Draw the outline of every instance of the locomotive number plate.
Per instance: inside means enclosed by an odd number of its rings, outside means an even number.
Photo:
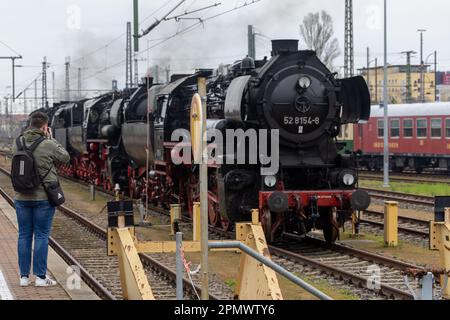
[[[291,117],[287,116],[285,117],[284,118],[284,124],[287,125],[314,125],[312,124],[319,125],[320,123],[320,118],[318,117]]]

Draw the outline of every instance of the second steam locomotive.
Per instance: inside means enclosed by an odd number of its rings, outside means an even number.
[[[192,214],[193,203],[199,200],[198,165],[174,161],[181,137],[173,140],[174,132],[190,132],[190,115],[192,98],[198,91],[198,77],[206,77],[207,99],[207,128],[223,134],[223,145],[234,146],[231,153],[227,149],[223,157],[233,161],[210,161],[208,168],[208,204],[210,224],[228,230],[237,222],[249,220],[251,210],[257,208],[268,240],[275,241],[284,236],[301,237],[313,229],[322,229],[327,242],[337,240],[339,227],[356,211],[366,209],[370,202],[369,194],[357,189],[358,182],[354,154],[342,152],[343,145],[336,140],[342,125],[368,120],[370,115],[370,97],[365,81],[360,77],[338,80],[332,72],[325,67],[313,51],[299,51],[297,40],[274,40],[271,59],[255,60],[248,57],[217,70],[204,70],[188,75],[174,75],[168,84],[153,83],[152,76],[147,77],[139,88],[109,93],[93,99],[62,103],[45,110],[50,116],[55,136],[69,151],[72,158],[70,164],[60,168],[60,173],[97,184],[110,191],[117,184],[132,197],[166,208],[171,204],[178,203],[184,206],[186,214]],[[266,154],[277,162],[269,164]],[[210,141],[212,145],[219,143],[216,137]],[[261,147],[264,143],[268,146],[265,154]],[[237,133],[244,134],[244,139],[239,140]],[[278,170],[266,170],[270,164]],[[244,152],[244,156],[239,155],[239,150]]]

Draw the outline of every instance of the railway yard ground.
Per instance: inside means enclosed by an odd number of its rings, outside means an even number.
[[[355,236],[350,233],[351,225],[347,224],[342,232],[337,246],[330,248],[321,243],[321,233],[314,233],[301,244],[295,242],[277,243],[270,248],[273,260],[294,274],[335,299],[340,300],[379,299],[412,299],[411,294],[403,282],[403,274],[407,268],[422,268],[426,267],[439,268],[439,253],[428,249],[427,224],[433,217],[433,208],[428,204],[410,204],[407,199],[399,202],[399,246],[389,247],[384,245],[382,224],[383,200],[382,196],[375,196],[369,210],[363,213],[360,229],[360,234]],[[76,212],[85,219],[102,229],[107,227],[105,204],[114,197],[98,190],[94,201],[90,200],[90,187],[71,180],[61,179],[67,198],[65,207]],[[238,252],[211,252],[209,258],[211,277],[211,289],[217,299],[231,299],[235,288],[240,255]],[[169,235],[170,219],[159,211],[150,211],[142,225],[136,226],[137,238],[141,240],[164,241],[173,240]],[[98,270],[99,265],[88,260],[85,267],[90,274],[106,291],[99,294],[97,289],[93,288],[99,296],[120,299],[120,287],[116,272],[114,280],[107,278],[112,275]],[[282,277],[278,277],[284,299],[297,300],[313,300],[317,298]],[[105,246],[89,253],[83,253],[82,242],[78,248],[72,248],[57,223],[53,230],[52,235],[79,259],[91,254],[104,254],[106,258],[106,245],[103,241],[96,244]],[[367,269],[374,264],[379,264],[387,278],[381,289],[374,291],[363,287],[369,276]],[[159,282],[164,281],[169,289],[164,289],[159,297],[173,300],[173,279],[158,273],[148,275],[150,283],[156,283],[156,288],[165,286]],[[10,160],[5,157],[0,157],[0,167],[4,169],[0,177],[0,186],[11,196],[13,192],[7,172]],[[147,255],[169,269],[174,268],[175,255],[165,254]],[[234,234],[212,229],[210,238],[220,240],[233,238]],[[192,238],[192,223],[184,220],[180,225],[186,239]],[[191,269],[195,269],[200,261],[200,254],[187,253],[186,260],[192,262]],[[89,289],[86,296],[64,297],[70,299],[85,299],[100,298]],[[373,180],[362,183],[363,187],[376,189]],[[135,221],[140,221],[140,213],[136,206],[134,211]],[[188,299],[197,299],[196,294],[191,291],[186,293]],[[14,298],[41,298],[39,294],[30,296],[18,296]],[[194,275],[194,282],[198,290],[200,284],[199,277]],[[108,260],[107,264],[117,267],[117,261]],[[15,281],[14,276],[9,275],[7,282]],[[94,241],[91,235],[81,236],[84,241],[86,237]],[[57,221],[65,215],[60,212]],[[418,283],[414,282],[413,287],[418,289]],[[62,294],[67,291],[60,287]],[[73,221],[67,224],[75,226]],[[78,225],[81,229],[88,228]]]
[[[94,201],[90,201],[90,191],[89,187],[66,179],[61,179],[62,186],[65,191],[67,200],[65,206],[77,211],[84,217],[101,227],[106,229],[107,223],[105,207],[106,202],[112,200],[114,196],[101,192],[96,192],[96,196]],[[223,252],[219,253],[212,252],[210,255],[210,267],[214,274],[213,278],[217,277],[218,281],[222,282],[231,295],[231,290],[236,286],[237,265],[239,264],[240,254]],[[170,221],[168,217],[157,213],[148,214],[143,226],[136,227],[137,236],[140,240],[163,241],[174,240],[169,236],[170,228]],[[353,295],[349,291],[340,289],[332,286],[326,282],[319,279],[315,280],[314,277],[305,277],[306,280],[319,287],[330,295],[335,299],[356,299],[357,297]],[[280,283],[285,299],[317,299],[304,290],[296,286],[287,280],[280,278]],[[10,195],[14,193],[8,176],[4,174],[0,174],[0,186],[4,186]],[[187,259],[194,264],[193,269],[199,264],[200,254],[186,254]],[[192,228],[184,228],[182,223],[181,228],[185,236],[189,240],[192,236]],[[7,168],[10,163],[8,159],[0,157],[0,167]],[[140,212],[135,207],[135,221],[140,221]],[[106,253],[106,246],[104,249]]]

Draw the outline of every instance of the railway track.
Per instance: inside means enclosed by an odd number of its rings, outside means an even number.
[[[344,287],[362,299],[412,299],[413,297],[404,284],[403,273],[407,268],[421,269],[421,267],[364,251],[337,244],[331,247],[326,247],[320,240],[307,237],[306,242],[291,244],[278,244],[269,247],[273,260],[288,270],[309,278],[317,277],[319,281],[325,278],[333,285],[340,287]],[[86,240],[91,245],[85,245],[83,241],[77,245],[77,250],[84,251],[80,258],[89,260],[84,263],[88,272],[94,267],[93,275],[96,267],[108,265],[107,269],[114,269],[115,265],[105,261],[99,262],[91,259],[100,255],[105,255],[104,250],[106,246],[104,242],[105,230],[93,224],[89,228],[82,224],[83,228],[92,229],[91,233],[97,234],[97,239],[90,238]],[[67,230],[77,230],[61,223],[61,227],[54,227],[62,234],[56,239],[61,247],[70,246],[69,238],[79,236],[79,232],[72,234],[67,234]],[[367,270],[378,270],[379,267],[382,282],[378,289],[372,290],[366,287],[371,274]],[[216,240],[234,238],[234,234],[210,226],[210,238]],[[120,298],[120,282],[116,282],[109,291],[112,298]],[[160,298],[173,298],[175,293],[167,292],[167,284],[161,286]],[[164,214],[169,222],[167,210],[156,207],[149,208],[159,214]],[[183,231],[192,228],[191,221],[187,218],[182,226]],[[155,264],[145,260],[151,257],[143,255],[143,263],[147,269]],[[221,289],[217,290],[218,296],[213,294],[211,298],[224,299],[220,295]],[[108,282],[112,275],[107,272],[103,276]],[[413,282],[413,288],[418,289],[418,282]],[[87,220],[79,215],[75,215],[76,219]],[[165,273],[174,273],[166,267]],[[190,283],[185,279],[185,286],[189,287]],[[158,262],[156,269],[160,268],[162,263]],[[370,223],[375,222],[376,218],[372,217]],[[8,172],[0,167],[0,169],[4,173]],[[195,289],[200,293],[200,287]],[[85,185],[86,183],[74,181]],[[157,295],[158,285],[155,289]],[[83,266],[83,261],[78,264]],[[151,284],[153,279],[149,277]],[[101,252],[96,251],[99,247]],[[192,297],[192,288],[190,293]]]
[[[117,257],[110,257],[106,255],[106,230],[93,223],[74,210],[61,205],[55,217],[50,242],[51,247],[70,265],[75,265],[80,268],[82,278],[93,291],[103,299],[121,299],[122,295]],[[141,254],[141,260],[154,294],[157,299],[175,299],[176,295],[175,288],[175,258],[167,255],[151,255]],[[214,300],[231,299],[232,293],[225,285],[211,280],[210,287],[210,298]],[[188,298],[197,299],[196,291],[200,296],[201,288],[196,284],[192,285],[185,277],[184,282],[185,294]],[[13,206],[13,200],[5,189],[0,188],[0,194]],[[9,176],[9,172],[0,167],[2,173]],[[199,279],[194,278],[194,282]]]
[[[362,299],[398,299],[405,300],[414,298],[409,291],[404,283],[404,273],[408,269],[422,269],[422,267],[365,251],[356,249],[340,244],[336,244],[331,247],[324,242],[316,238],[306,237],[304,242],[296,242],[278,243],[270,246],[269,249],[273,260],[286,269],[305,278],[321,281],[325,278],[331,285],[337,288],[344,288],[349,292]],[[379,267],[382,282],[379,289],[371,290],[366,287],[371,274],[367,270],[375,270]],[[228,232],[209,226],[210,238],[215,240],[234,239],[234,232]],[[185,223],[181,227],[183,232],[193,230],[190,218],[185,218]],[[168,211],[157,207],[151,207],[156,214],[163,214],[169,222]],[[412,286],[415,290],[419,290],[419,283],[415,282]],[[377,219],[381,219],[378,214]],[[405,219],[405,229],[407,222]]]
[[[398,217],[398,235],[400,240],[427,248],[429,247],[429,222],[417,219],[405,217]],[[384,234],[384,213],[370,210],[365,210],[360,220],[360,228],[365,232],[380,235]]]
[[[429,184],[446,183],[450,183],[450,175],[441,173],[431,174],[404,173],[394,173],[390,175],[390,180],[397,182],[405,182],[414,183]],[[363,180],[378,181],[383,181],[383,177],[382,173],[376,173],[365,171],[359,173],[359,178]]]
[[[404,202],[416,205],[428,207],[434,207],[434,197],[417,195],[412,194],[395,192],[376,189],[359,188],[368,192],[373,198],[391,201]]]
[[[398,228],[399,232],[420,236],[429,237],[429,222],[427,221],[406,217],[398,217]],[[360,221],[367,224],[377,225],[384,228],[384,213],[370,210],[366,210],[363,217]]]
[[[294,273],[301,273],[309,277],[314,277],[319,275],[334,279],[337,285],[348,289],[363,299],[395,299],[406,300],[413,299],[413,296],[404,283],[404,275],[407,269],[423,269],[415,265],[343,245],[337,244],[330,247],[325,245],[323,241],[316,238],[307,237],[303,243],[291,243],[274,246],[270,246],[270,251],[274,260]],[[415,290],[419,290],[419,282],[410,280],[411,287]],[[373,283],[373,279],[379,279],[379,284]]]

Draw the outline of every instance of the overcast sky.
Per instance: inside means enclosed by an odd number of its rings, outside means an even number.
[[[17,63],[25,66],[16,70],[16,92],[20,92],[27,85],[41,72],[40,65],[44,55],[53,66],[49,71],[49,89],[51,89],[51,72],[55,71],[58,89],[64,88],[64,62],[66,56],[71,56],[71,86],[74,90],[77,85],[76,74],[78,66],[83,68],[83,88],[102,89],[110,88],[112,79],[118,79],[120,88],[124,85],[125,69],[125,35],[126,22],[132,20],[132,0],[15,0],[0,2],[0,40],[25,57]],[[270,55],[270,41],[265,38],[299,38],[299,25],[306,14],[326,9],[333,17],[336,35],[343,53],[344,40],[344,0],[262,0],[257,3],[204,22],[202,26],[159,44],[158,39],[164,39],[193,24],[196,20],[166,21],[140,41],[140,74],[150,65],[156,64],[169,65],[174,72],[189,72],[198,67],[216,67],[220,62],[229,63],[247,54],[247,24],[253,24],[261,35],[257,40],[257,56]],[[388,62],[393,64],[404,63],[405,57],[399,53],[410,49],[419,52],[420,44],[417,29],[422,28],[429,30],[425,35],[425,56],[437,50],[440,70],[450,70],[450,45],[448,33],[450,29],[450,2],[442,0],[388,0],[389,46]],[[355,67],[359,68],[366,64],[366,46],[371,47],[372,57],[382,63],[383,41],[383,0],[354,0]],[[140,0],[140,13],[141,29],[145,28],[176,4],[180,0]],[[245,0],[188,0],[175,13],[196,9],[222,1],[220,6],[190,16],[207,18],[242,4]],[[0,60],[0,98],[11,92],[11,60]],[[0,56],[8,56],[15,53],[0,42]],[[343,54],[335,62],[336,66],[343,66]],[[156,10],[167,3],[166,7],[155,13]],[[413,61],[419,63],[419,54]],[[152,48],[146,53],[147,45]],[[34,95],[30,90],[28,96]]]

